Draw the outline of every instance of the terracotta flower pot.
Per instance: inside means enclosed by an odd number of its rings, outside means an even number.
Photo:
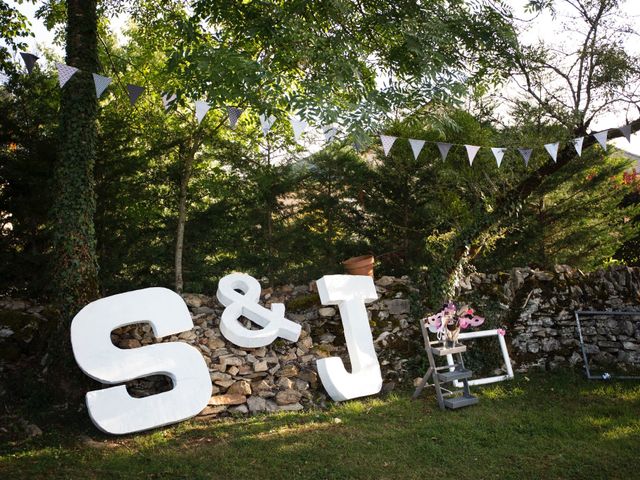
[[[373,255],[365,255],[363,256],[353,257],[346,260],[342,262],[348,274],[355,275],[367,275],[373,277],[374,258]]]

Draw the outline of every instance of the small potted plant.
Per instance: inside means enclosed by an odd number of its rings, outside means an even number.
[[[364,256],[353,257],[346,260],[342,262],[348,274],[353,275],[365,275],[373,277],[373,272],[374,264],[375,260],[373,255],[362,255]]]
[[[470,327],[475,327],[479,326],[484,322],[484,318],[479,316],[475,315],[474,310],[466,306],[458,309],[454,303],[450,301],[444,305],[442,310],[436,314],[426,318],[426,324],[428,328],[432,333],[436,333],[438,340],[442,342],[447,347],[452,347],[456,344],[460,331]]]

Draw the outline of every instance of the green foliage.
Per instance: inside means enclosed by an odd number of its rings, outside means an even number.
[[[395,108],[418,108],[428,102],[449,101],[464,94],[464,84],[485,81],[497,72],[494,66],[499,57],[504,62],[514,41],[510,23],[488,2],[431,2],[427,5],[408,1],[390,3],[376,0],[358,1],[307,2],[303,1],[222,2],[205,0],[194,2],[194,18],[187,18],[172,1],[170,7],[159,11],[157,0],[140,3],[136,18],[143,29],[152,28],[154,24],[171,22],[176,28],[169,67],[184,79],[187,92],[205,97],[212,103],[243,104],[280,116],[288,110],[302,110],[305,116],[321,125],[337,121],[347,130],[356,135],[364,130],[375,131],[386,119],[386,113]],[[381,89],[375,83],[380,71],[393,77],[388,86]]]
[[[3,44],[0,44],[0,73],[10,73],[16,71],[16,66],[11,60],[12,54],[25,47],[25,43],[19,39],[28,36],[33,36],[29,29],[29,23],[25,16],[20,13],[16,8],[10,5],[4,0],[0,0],[0,38]],[[16,3],[23,3],[21,0]]]
[[[36,292],[41,295],[50,282],[47,267],[51,246],[51,225],[47,217],[53,194],[52,176],[56,155],[57,116],[59,89],[51,73],[35,69],[31,76],[12,72],[0,90],[0,207],[2,225],[0,239],[0,287],[2,291],[22,294]]]

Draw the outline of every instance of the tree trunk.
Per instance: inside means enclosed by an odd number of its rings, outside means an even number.
[[[177,293],[182,293],[184,288],[183,269],[184,235],[187,216],[187,207],[188,187],[192,174],[195,157],[200,145],[200,140],[196,137],[186,152],[179,152],[183,162],[182,174],[180,180],[180,187],[178,203],[178,213],[176,237],[175,250],[175,288]]]
[[[71,351],[69,337],[69,326],[71,318],[83,306],[98,297],[98,268],[94,224],[96,204],[93,173],[96,154],[96,131],[97,101],[91,73],[98,71],[97,48],[97,23],[96,0],[67,0],[66,63],[80,69],[68,82],[62,90],[60,112],[59,154],[54,175],[56,193],[51,212],[53,223],[53,236],[52,295],[60,310],[61,315],[58,332],[51,353],[63,360],[62,364],[71,364]]]

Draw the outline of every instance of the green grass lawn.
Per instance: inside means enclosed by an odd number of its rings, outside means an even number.
[[[625,479],[640,478],[640,386],[638,382],[614,383],[588,382],[576,373],[521,376],[515,381],[475,389],[481,397],[479,405],[456,411],[439,411],[431,390],[426,390],[418,401],[411,401],[409,391],[336,405],[331,410],[284,414],[223,421],[193,421],[135,436],[108,438],[89,425],[84,412],[75,423],[59,418],[42,427],[45,434],[23,444],[4,444],[0,446],[0,478],[130,478],[277,479],[306,478],[313,479],[388,478],[401,479],[580,478]]]

